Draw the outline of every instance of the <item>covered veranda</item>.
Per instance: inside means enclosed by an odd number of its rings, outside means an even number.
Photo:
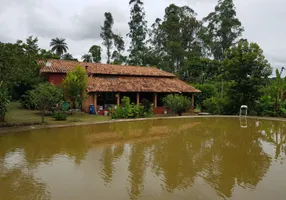
[[[110,108],[115,108],[120,105],[121,105],[121,101],[124,96],[129,97],[131,102],[135,104],[140,105],[144,99],[152,103],[153,104],[153,108],[154,114],[164,114],[165,108],[163,104],[163,98],[169,94],[171,93],[167,93],[143,92],[94,92],[89,94],[90,101],[90,105],[94,105],[95,109],[96,110],[98,114],[104,114],[104,111],[109,111]],[[192,104],[190,105],[190,109],[194,109],[194,93],[183,93],[183,95],[190,97],[192,100]]]

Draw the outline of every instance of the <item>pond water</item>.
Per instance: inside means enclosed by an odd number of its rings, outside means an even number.
[[[0,134],[0,200],[21,199],[52,199],[59,200],[66,199],[73,200],[114,199],[118,200],[133,199],[160,199],[164,200],[175,199],[263,199],[286,199],[286,123],[275,121],[267,121],[252,119],[239,120],[239,118],[195,118],[191,119],[174,119],[142,121],[51,129],[32,130],[14,133]]]

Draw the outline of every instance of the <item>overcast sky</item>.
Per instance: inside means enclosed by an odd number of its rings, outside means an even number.
[[[123,36],[127,39],[125,35],[128,31],[129,11],[128,0],[0,0],[0,42],[14,42],[18,39],[24,40],[29,35],[37,36],[39,40],[39,47],[49,49],[49,43],[52,38],[59,37],[66,38],[70,52],[75,57],[79,58],[86,53],[93,44],[101,45],[100,34],[100,27],[103,23],[104,19],[103,12],[112,12],[115,22],[114,30]],[[237,10],[237,15],[246,30],[242,36],[252,42],[257,42],[264,51],[264,54],[274,68],[280,68],[286,64],[286,28],[284,20],[286,19],[286,0],[234,0]],[[178,5],[188,5],[196,11],[200,19],[214,10],[217,0],[144,0],[147,19],[148,23],[152,24],[157,17],[162,18],[164,14],[164,10],[170,3],[174,3]]]

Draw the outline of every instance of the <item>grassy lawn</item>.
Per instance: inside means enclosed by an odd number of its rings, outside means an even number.
[[[28,123],[32,123],[41,122],[41,116],[40,116],[38,111],[34,111],[26,109],[21,108],[21,104],[18,102],[12,102],[9,106],[8,111],[5,118],[6,122],[6,123],[17,124],[22,125],[20,124]],[[71,124],[77,122],[90,122],[101,121],[105,121],[111,119],[108,117],[91,115],[83,113],[84,114],[78,114],[70,115],[67,119],[66,121],[56,121],[51,117],[47,116],[45,119],[48,124]]]

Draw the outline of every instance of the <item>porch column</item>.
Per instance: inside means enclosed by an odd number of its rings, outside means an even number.
[[[194,92],[192,95],[192,109],[194,112]]]
[[[121,105],[120,104],[120,93],[118,91],[117,96],[117,106]]]
[[[137,102],[136,100],[138,106],[140,103],[140,94],[141,93],[137,92],[136,98]]]
[[[154,108],[157,108],[157,93],[154,93],[153,100]]]
[[[97,93],[94,93],[93,102],[94,108],[95,106],[95,111],[97,111]]]

